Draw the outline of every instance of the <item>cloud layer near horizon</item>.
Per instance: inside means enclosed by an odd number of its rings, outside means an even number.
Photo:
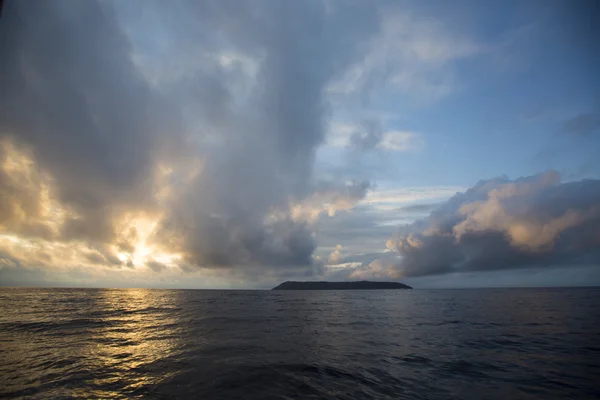
[[[600,180],[589,180],[561,183],[559,174],[553,170],[533,176],[520,178],[513,181],[505,177],[483,180],[463,193],[458,193],[435,209],[429,216],[399,228],[397,233],[386,242],[389,252],[386,257],[347,271],[354,278],[368,278],[415,277],[462,272],[502,270],[530,267],[544,268],[583,265],[591,266],[600,264]]]

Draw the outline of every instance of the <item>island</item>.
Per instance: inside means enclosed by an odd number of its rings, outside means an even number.
[[[396,282],[382,282],[360,281],[333,282],[319,281],[309,281],[305,282],[291,281],[286,281],[270,290],[363,290],[386,289],[413,289],[410,286]]]

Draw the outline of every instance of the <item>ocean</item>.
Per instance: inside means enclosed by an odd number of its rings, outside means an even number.
[[[16,399],[329,399],[591,399],[600,397],[600,288],[326,291],[241,291],[191,290],[1,288],[0,293],[0,398]]]

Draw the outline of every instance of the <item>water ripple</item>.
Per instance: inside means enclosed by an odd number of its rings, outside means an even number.
[[[600,289],[585,289],[335,292],[251,292],[150,290],[25,289],[0,289],[0,398],[131,398],[168,399],[172,398],[319,399],[477,399],[598,398],[597,376],[600,372]]]

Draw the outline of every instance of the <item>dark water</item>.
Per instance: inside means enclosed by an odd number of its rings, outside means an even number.
[[[0,289],[0,398],[147,398],[165,399],[210,398],[285,399],[308,398],[505,399],[594,398],[600,395],[600,289],[532,289],[405,291],[325,291],[303,292],[48,289]]]

